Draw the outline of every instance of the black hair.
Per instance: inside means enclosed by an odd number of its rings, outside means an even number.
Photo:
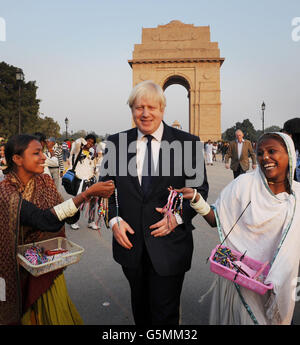
[[[39,142],[44,141],[42,142],[46,142],[46,135],[40,132],[36,132],[33,134]]]
[[[5,174],[12,172],[15,166],[15,164],[13,161],[13,156],[16,154],[21,156],[27,148],[31,141],[36,140],[38,141],[37,137],[32,135],[25,134],[21,134],[19,135],[15,135],[9,138],[9,139],[5,146],[5,157],[7,164],[7,168],[2,172]]]
[[[292,118],[284,123],[284,125],[282,131],[290,135],[291,135],[293,141],[295,146],[295,149],[299,151],[300,153],[300,118]]]
[[[94,144],[96,144],[96,136],[92,134],[88,134],[85,138],[85,140],[92,139],[94,140]]]

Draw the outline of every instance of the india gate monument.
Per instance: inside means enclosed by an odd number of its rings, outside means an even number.
[[[160,25],[155,28],[142,28],[142,40],[141,44],[135,44],[132,59],[128,61],[132,68],[133,76],[133,86],[144,80],[152,80],[161,86],[164,90],[169,86],[173,84],[179,84],[187,89],[189,101],[189,132],[199,136],[202,141],[221,139],[221,111],[220,68],[224,60],[220,55],[220,51],[218,47],[218,43],[210,41],[210,26],[195,26],[192,24],[185,24],[178,20],[174,20],[165,25]]]

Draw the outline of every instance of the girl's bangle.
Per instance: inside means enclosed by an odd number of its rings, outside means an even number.
[[[194,192],[193,197],[190,202],[193,203],[194,203],[194,201],[196,197],[198,192],[197,189],[194,189]]]
[[[61,221],[65,219],[66,218],[73,217],[71,216],[75,215],[78,210],[73,201],[73,199],[67,199],[69,200],[65,201],[62,203],[53,207],[58,219]]]

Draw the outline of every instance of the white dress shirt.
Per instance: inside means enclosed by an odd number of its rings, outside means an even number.
[[[237,140],[237,146],[238,154],[238,158],[239,160],[242,152],[242,149],[244,141],[244,139],[242,139],[242,142],[238,142]]]
[[[145,135],[138,129],[137,146],[136,156],[137,168],[137,173],[140,184],[141,184],[142,178],[142,173],[147,145],[147,139]],[[159,127],[155,132],[151,134],[153,137],[151,144],[152,157],[154,165],[155,170],[156,169],[158,164],[160,147],[164,128],[162,121]]]

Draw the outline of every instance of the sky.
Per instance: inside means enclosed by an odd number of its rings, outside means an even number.
[[[121,131],[131,127],[131,114],[127,102],[132,86],[132,70],[128,63],[136,44],[141,43],[142,28],[153,28],[177,20],[197,26],[210,26],[211,42],[218,42],[221,57],[226,58],[220,70],[221,86],[221,119],[222,131],[248,118],[257,130],[262,128],[261,104],[265,101],[265,128],[272,125],[282,126],[287,119],[300,116],[300,0],[204,0],[150,0],[146,1],[126,0],[42,0],[0,0],[0,60],[23,69],[26,81],[35,80],[38,87],[38,97],[41,101],[40,112],[53,118],[65,130],[65,117],[69,119],[68,132],[75,132],[82,129],[102,135]],[[181,85],[172,85],[166,89],[167,104],[165,119],[170,125],[175,119],[180,122],[184,130],[188,130],[188,105],[187,92]],[[2,34],[5,26],[5,41]]]

